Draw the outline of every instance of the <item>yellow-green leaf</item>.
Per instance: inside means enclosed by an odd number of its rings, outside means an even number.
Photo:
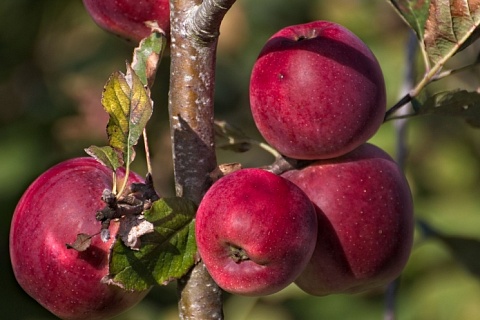
[[[120,151],[123,155],[124,162],[127,166],[133,161],[134,155],[133,145],[135,146],[153,112],[153,105],[148,92],[139,78],[127,63],[127,73],[115,72],[109,79],[104,89],[102,100],[103,107],[109,115],[109,121],[107,127],[107,133],[110,146]]]
[[[85,149],[85,152],[94,158],[105,166],[113,170],[114,171],[123,165],[123,162],[120,155],[118,154],[116,150],[109,146],[101,147],[95,146],[91,146]]]

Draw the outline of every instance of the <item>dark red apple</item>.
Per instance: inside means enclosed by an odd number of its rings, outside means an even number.
[[[61,163],[46,171],[31,184],[18,203],[13,216],[10,233],[10,257],[15,277],[22,288],[43,306],[61,319],[106,319],[122,312],[139,302],[149,292],[127,292],[115,286],[104,284],[101,280],[108,272],[108,261],[109,249],[119,226],[118,222],[112,221],[109,228],[112,237],[107,243],[102,242],[99,235],[93,237],[91,245],[86,251],[80,252],[66,247],[66,243],[73,243],[78,233],[95,234],[100,231],[101,223],[96,220],[96,213],[106,205],[101,199],[103,189],[112,189],[112,172],[92,158],[75,158]],[[128,183],[144,181],[141,177],[132,172]],[[118,176],[123,179],[123,171]]]
[[[254,120],[260,132],[268,143],[281,153],[291,158],[311,160],[337,157],[351,151],[368,140],[378,129],[382,123],[386,107],[386,95],[383,74],[378,62],[366,44],[350,31],[340,25],[326,21],[318,21],[309,23],[287,27],[272,36],[265,45],[253,67],[250,83],[250,102]]]
[[[326,295],[336,293],[354,293],[385,285],[399,276],[407,261],[412,247],[414,223],[412,198],[408,184],[402,172],[394,161],[384,151],[373,145],[365,144],[345,156],[335,159],[319,161],[301,170],[288,171],[282,175],[300,187],[310,198],[316,207],[318,219],[318,237],[316,247],[311,260],[295,283],[306,292],[315,295]]]
[[[196,218],[196,236],[198,249],[208,271],[220,287],[229,292],[242,295],[257,296],[275,293],[290,284],[300,274],[311,257],[316,242],[317,224],[315,210],[307,196],[291,182],[272,173],[259,169],[242,169],[220,179],[209,189],[199,206]]]
[[[151,29],[144,23],[150,21],[155,21],[168,37],[170,30],[170,21],[169,0],[145,0],[141,1],[133,0],[83,0],[84,5],[92,18],[100,27],[112,33],[120,36],[126,39],[137,43],[151,33]]]

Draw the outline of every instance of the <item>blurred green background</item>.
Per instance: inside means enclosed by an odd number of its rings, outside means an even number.
[[[84,155],[83,147],[106,144],[105,126],[107,120],[100,103],[102,87],[112,72],[125,69],[125,60],[131,59],[132,46],[99,29],[86,13],[80,0],[2,0],[0,4],[0,117],[0,260],[0,307],[2,319],[34,320],[55,318],[21,290],[13,276],[8,256],[8,234],[11,217],[19,197],[33,179],[55,163],[71,157]],[[432,116],[412,119],[408,127],[409,153],[406,170],[415,198],[416,215],[444,234],[456,236],[455,240],[462,241],[466,238],[476,240],[453,251],[446,244],[452,245],[452,238],[425,237],[418,231],[414,250],[401,280],[396,307],[398,320],[480,320],[480,298],[479,267],[473,264],[480,259],[480,133],[457,119]],[[404,70],[405,52],[408,30],[386,1],[358,0],[323,1],[319,0],[239,0],[228,14],[222,27],[219,48],[216,95],[216,118],[227,120],[252,136],[261,139],[253,124],[248,105],[248,83],[250,70],[259,51],[269,36],[283,27],[318,19],[332,20],[348,27],[368,44],[381,63],[387,84],[389,107],[398,100]],[[292,286],[277,294],[257,299],[225,295],[225,312],[227,320],[256,319],[318,319],[341,320],[382,319],[384,310],[384,289],[357,295],[340,295],[325,297],[311,297]],[[157,188],[164,195],[173,195],[173,189],[166,103],[168,90],[169,60],[165,57],[154,89],[155,113],[149,127]],[[145,301],[116,319],[131,320],[177,319],[175,286],[170,285],[163,288],[155,288]],[[432,90],[463,88],[476,90],[480,84],[479,69],[475,68],[434,84]],[[262,151],[255,149],[243,154],[218,151],[218,162],[240,161],[245,167],[266,165],[273,159]],[[386,123],[371,141],[395,156],[395,131],[392,123]],[[452,67],[465,65],[475,60],[480,45],[475,44],[449,63]],[[134,169],[144,174],[145,166],[140,159]]]

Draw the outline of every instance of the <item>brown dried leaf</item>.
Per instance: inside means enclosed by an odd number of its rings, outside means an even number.
[[[480,36],[480,33],[477,28],[480,22],[480,0],[389,0],[399,14],[415,32],[420,43],[424,54],[435,65],[443,65],[445,61],[459,51],[465,48]]]
[[[435,0],[430,2],[428,19],[426,19],[424,40],[425,48],[431,61],[436,64],[445,57],[453,55],[469,38],[474,32],[478,26],[480,21],[480,0]]]
[[[93,237],[87,234],[81,233],[76,235],[78,236],[77,237],[74,243],[70,244],[67,243],[66,245],[68,249],[73,249],[80,252],[87,250],[90,247],[91,243],[91,238]]]

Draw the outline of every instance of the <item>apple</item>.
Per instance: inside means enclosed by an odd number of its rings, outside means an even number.
[[[116,315],[133,306],[145,296],[148,291],[136,292],[127,292],[116,286],[104,284],[101,279],[108,274],[108,257],[119,223],[114,221],[110,223],[109,230],[112,236],[109,241],[103,242],[99,235],[93,236],[90,247],[82,252],[67,248],[66,244],[75,242],[77,234],[84,233],[90,235],[98,234],[102,224],[96,220],[96,212],[104,208],[105,204],[101,199],[104,189],[112,189],[112,171],[92,158],[81,157],[65,161],[51,168],[38,177],[28,188],[21,198],[16,208],[12,219],[10,233],[10,257],[15,277],[22,288],[45,308],[62,319],[105,319]],[[129,182],[143,182],[143,178],[132,172],[129,177]],[[124,179],[124,172],[119,170],[119,178]]]
[[[259,131],[268,143],[284,155],[296,159],[313,160],[337,157],[349,152],[364,143],[374,135],[383,121],[386,108],[386,95],[384,79],[380,66],[373,53],[359,38],[343,26],[327,21],[316,21],[310,23],[286,27],[275,34],[267,41],[253,67],[250,82],[250,103],[254,121]]]
[[[286,172],[282,176],[293,182],[305,192],[315,205],[318,219],[318,239],[312,258],[300,276],[294,282],[307,293],[320,296],[337,293],[356,293],[385,285],[399,276],[407,261],[412,247],[414,226],[412,196],[406,178],[398,166],[387,153],[372,144],[364,144],[350,153],[339,158],[318,161],[305,168]]]
[[[146,25],[145,22],[153,21],[157,22],[158,26],[164,31],[168,38],[170,30],[170,21],[169,0],[145,0],[141,1],[133,0],[83,0],[84,5],[93,20],[102,28],[125,39],[138,43],[142,39],[148,36],[151,32],[151,28]]]
[[[306,264],[310,259],[316,242],[317,226],[315,210],[310,200],[296,185],[281,177],[261,169],[250,168],[236,171],[227,175],[216,182],[205,195],[199,206],[196,217],[196,236],[199,253],[207,269],[217,284],[227,292],[241,295],[256,296],[272,294],[291,284],[303,270]]]

